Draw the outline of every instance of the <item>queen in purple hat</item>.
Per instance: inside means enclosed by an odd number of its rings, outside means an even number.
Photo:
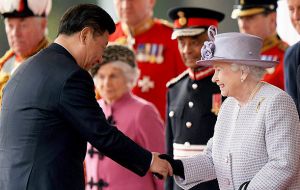
[[[206,42],[201,50],[202,58],[196,63],[203,66],[212,66],[215,71],[212,81],[216,83],[220,88],[222,96],[227,97],[221,107],[215,127],[214,135],[208,143],[205,152],[194,157],[178,160],[174,160],[166,155],[163,156],[172,164],[176,181],[183,189],[189,189],[200,183],[217,178],[221,190],[240,190],[244,189],[253,190],[293,190],[300,189],[300,161],[300,132],[299,117],[293,100],[287,93],[272,85],[261,81],[265,68],[274,66],[277,62],[260,60],[259,52],[263,41],[258,37],[240,33],[228,33],[218,34],[214,28],[209,28],[208,33],[211,41]]]

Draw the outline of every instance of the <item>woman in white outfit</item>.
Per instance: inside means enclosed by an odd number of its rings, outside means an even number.
[[[208,143],[205,153],[194,157],[180,160],[174,160],[166,155],[162,156],[170,162],[173,168],[176,182],[184,189],[189,189],[199,183],[217,178],[221,190],[236,190],[240,189],[255,190],[275,190],[300,189],[299,165],[300,151],[300,131],[299,119],[295,105],[291,97],[281,89],[260,80],[266,68],[272,67],[277,63],[272,61],[261,61],[259,54],[262,43],[261,39],[252,35],[237,33],[225,33],[216,35],[216,31],[213,27],[208,30],[211,41],[205,43],[201,51],[202,57],[198,64],[204,66],[213,66],[215,73],[212,79],[220,88],[222,95],[228,97],[224,102],[219,113],[215,128],[215,133]]]

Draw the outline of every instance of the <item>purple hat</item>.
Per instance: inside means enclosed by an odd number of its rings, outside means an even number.
[[[201,50],[201,56],[202,56],[201,60],[197,61],[197,64],[203,66],[208,66],[212,65],[215,61],[222,62],[229,62],[233,63],[259,67],[266,68],[274,67],[278,62],[276,61],[269,61],[261,60],[260,55],[260,51],[262,47],[263,42],[261,38],[252,35],[234,32],[230,33],[217,34],[217,29],[212,25],[208,30],[208,35],[211,41],[206,41],[203,46]]]

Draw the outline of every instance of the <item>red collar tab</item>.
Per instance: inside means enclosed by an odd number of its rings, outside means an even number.
[[[205,68],[193,70],[191,69],[187,70],[189,71],[189,77],[193,80],[200,80],[209,76],[213,75],[214,73],[214,69],[210,67],[205,67]]]

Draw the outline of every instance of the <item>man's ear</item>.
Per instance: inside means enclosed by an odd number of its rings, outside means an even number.
[[[45,31],[46,30],[48,22],[46,18],[41,18],[41,21],[42,27]]]
[[[270,16],[271,22],[276,24],[277,18],[277,13],[276,12],[272,12],[271,14],[270,12]]]
[[[155,3],[156,5],[156,0],[150,0],[150,4],[152,9],[154,9]]]
[[[92,31],[90,27],[84,27],[81,31],[79,35],[80,41],[82,44],[86,44],[88,38],[92,35]]]

